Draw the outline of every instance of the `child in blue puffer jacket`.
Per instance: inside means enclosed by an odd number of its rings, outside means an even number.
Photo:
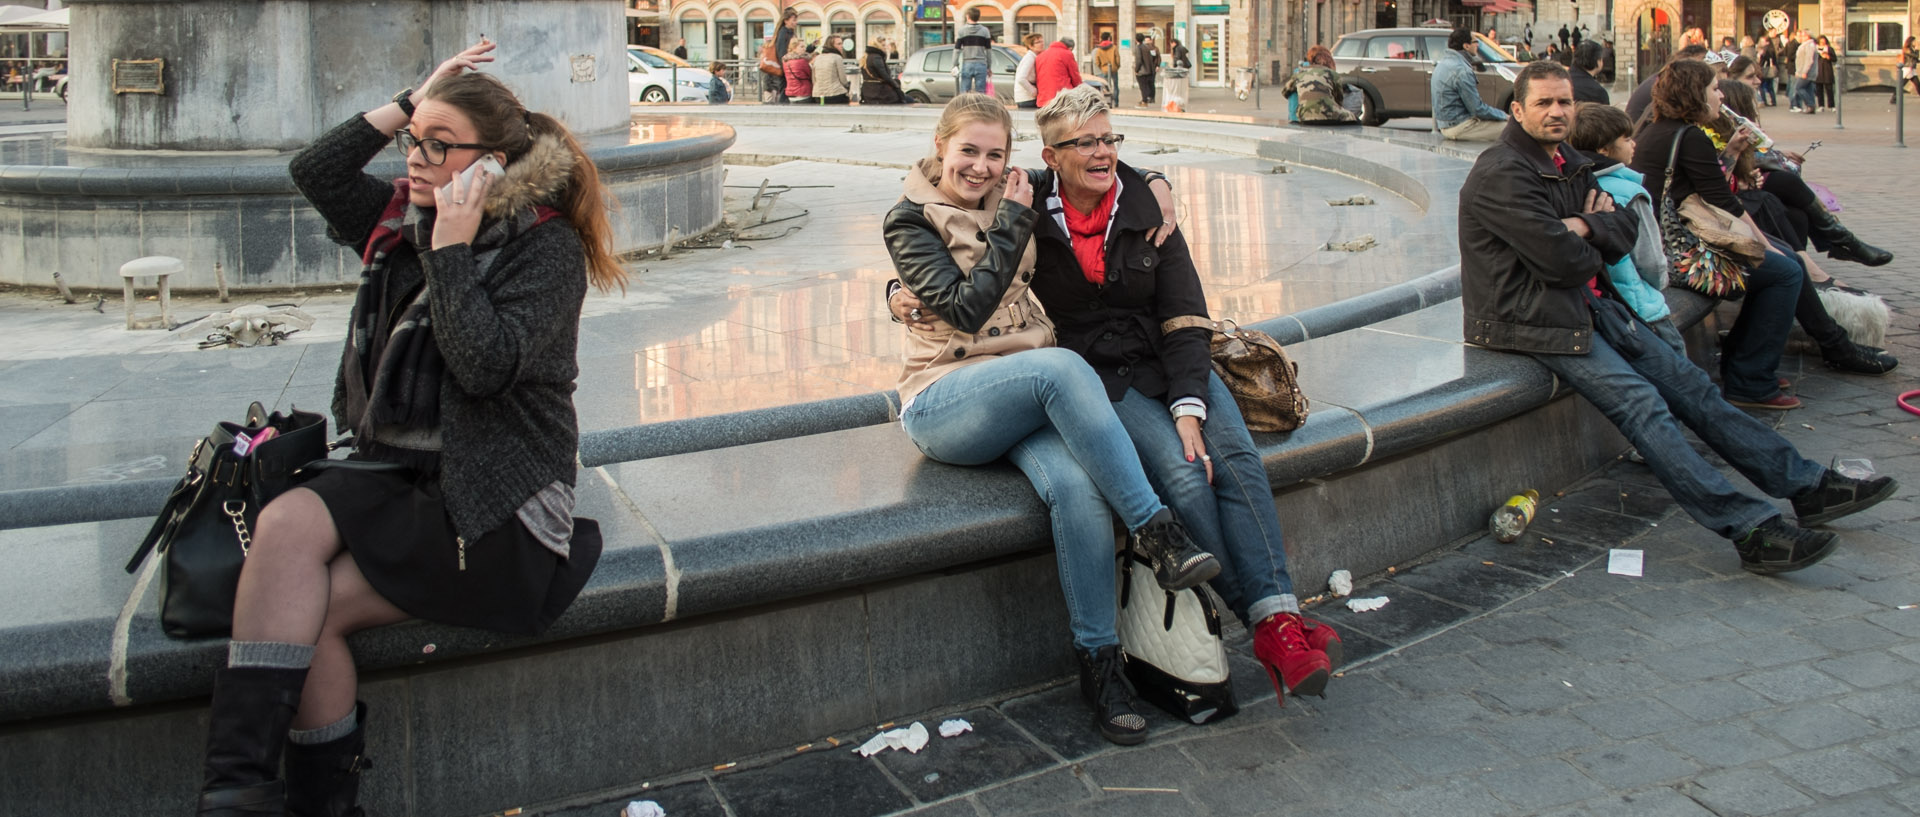
[[[1579,104],[1569,142],[1595,161],[1595,179],[1600,189],[1613,197],[1618,208],[1632,213],[1639,222],[1638,238],[1632,252],[1607,267],[1608,281],[1621,300],[1660,337],[1685,358],[1684,341],[1669,318],[1670,310],[1661,291],[1667,284],[1669,268],[1656,213],[1641,174],[1626,166],[1634,152],[1633,123],[1623,111],[1605,104],[1588,102]]]

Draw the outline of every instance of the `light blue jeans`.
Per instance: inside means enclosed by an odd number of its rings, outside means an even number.
[[[1205,400],[1209,417],[1202,425],[1202,437],[1215,470],[1212,484],[1208,484],[1205,461],[1188,462],[1167,404],[1131,389],[1113,406],[1139,452],[1153,486],[1179,517],[1196,543],[1219,559],[1222,571],[1209,584],[1248,627],[1279,612],[1297,612],[1299,608],[1287,569],[1283,535],[1268,475],[1232,396],[1218,376],[1210,374]]]
[[[928,458],[954,465],[981,465],[1006,456],[1025,473],[1049,509],[1060,579],[1076,647],[1089,650],[1118,643],[1116,627],[1116,556],[1113,517],[1116,513],[1129,531],[1143,526],[1164,507],[1142,469],[1140,458],[1109,401],[1100,378],[1080,356],[1063,348],[1044,348],[970,365],[949,372],[918,394],[901,418],[906,432]]]
[[[985,93],[989,74],[988,63],[984,62],[961,62],[959,77],[960,81],[958,93],[974,92]]]
[[[1707,373],[1665,344],[1646,344],[1647,352],[1639,360],[1627,360],[1596,334],[1588,355],[1533,355],[1598,409],[1631,441],[1676,502],[1699,524],[1728,539],[1738,539],[1780,512],[1770,503],[1741,491],[1693,449],[1681,429],[1683,423],[1757,487],[1773,497],[1790,498],[1817,487],[1826,469],[1802,456],[1794,446],[1771,428],[1725,401]]]

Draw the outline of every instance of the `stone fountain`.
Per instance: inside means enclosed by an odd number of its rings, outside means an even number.
[[[357,278],[359,259],[327,239],[323,222],[294,190],[285,168],[293,152],[341,120],[384,103],[393,93],[424,78],[437,63],[485,35],[501,45],[487,71],[504,79],[528,105],[563,119],[582,139],[619,202],[613,218],[617,250],[628,253],[711,228],[721,218],[724,153],[734,135],[726,124],[677,116],[633,116],[628,103],[622,3],[617,0],[522,0],[511,2],[296,0],[72,0],[70,108],[67,133],[0,140],[0,283],[47,286],[58,271],[70,287],[114,288],[119,264],[142,255],[170,255],[188,262],[175,288],[213,289],[218,268],[229,286],[240,290],[351,285]],[[404,175],[397,150],[370,168],[377,175]]]

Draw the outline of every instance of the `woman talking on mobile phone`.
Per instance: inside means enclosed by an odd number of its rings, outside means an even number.
[[[199,815],[355,815],[366,713],[346,635],[411,618],[523,635],[543,632],[571,604],[596,564],[601,546],[596,523],[572,517],[577,425],[573,404],[579,312],[589,283],[606,290],[624,280],[611,251],[605,192],[594,166],[565,126],[551,116],[527,110],[498,79],[474,72],[496,46],[484,40],[443,63],[420,85],[318,137],[289,166],[295,185],[327,222],[332,238],[361,252],[364,265],[337,378],[333,408],[338,427],[356,434],[348,462],[325,470],[263,508],[238,587],[227,668],[216,673]],[[407,160],[405,179],[380,180],[362,168],[396,139]],[[499,178],[475,168],[488,160],[504,168]]]

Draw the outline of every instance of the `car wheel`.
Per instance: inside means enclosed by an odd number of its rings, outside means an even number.
[[[928,104],[931,100],[925,93],[916,90],[908,92],[907,96],[910,102],[920,104]]]
[[[1378,111],[1378,104],[1373,94],[1363,91],[1361,121],[1363,125],[1372,126],[1380,126],[1386,121],[1386,117],[1382,116]]]
[[[644,102],[654,103],[667,101],[667,96],[665,90],[657,86],[647,88],[643,93],[640,100]]]
[[[1512,94],[1508,93],[1501,98],[1497,106],[1500,111],[1505,112],[1510,112],[1513,99]]]

